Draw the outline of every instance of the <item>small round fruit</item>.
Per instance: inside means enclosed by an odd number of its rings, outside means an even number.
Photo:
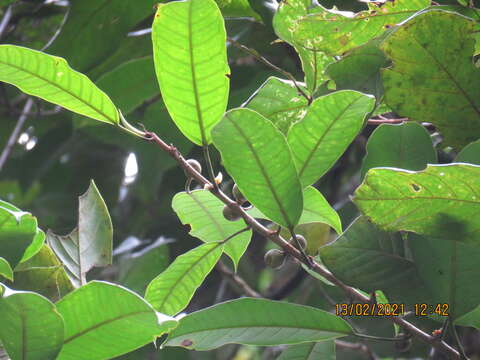
[[[301,246],[302,251],[303,250],[306,248],[307,244],[306,238],[301,235],[296,234],[296,239],[297,237],[298,242]],[[297,243],[293,237],[288,241],[294,246],[297,247]]]
[[[286,257],[284,252],[282,250],[276,249],[272,249],[268,251],[267,251],[265,255],[264,256],[264,260],[266,265],[274,269],[277,269],[283,266]]]
[[[240,191],[237,185],[238,184],[234,184],[232,191],[234,197],[237,203],[241,205],[245,203],[247,201],[243,194]]]
[[[238,213],[226,205],[224,205],[223,212],[223,214],[224,218],[230,221],[236,221],[240,219],[241,217]]]
[[[185,161],[198,172],[201,173],[202,169],[202,167],[200,163],[197,160],[193,159],[189,159]],[[186,176],[189,177],[189,174],[186,173]]]

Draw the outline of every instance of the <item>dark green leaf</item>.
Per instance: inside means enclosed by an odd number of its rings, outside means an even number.
[[[231,235],[241,230],[246,225],[241,221],[233,222],[224,218],[223,213],[224,204],[207,190],[195,190],[190,193],[182,192],[175,195],[172,201],[172,206],[183,224],[189,224],[191,229],[190,234],[205,242],[215,242],[222,241]],[[253,231],[249,230],[237,235],[226,243],[224,247],[224,251],[232,260],[236,268],[250,241]]]
[[[148,285],[145,298],[156,310],[168,315],[176,315],[187,306],[197,289],[218,261],[223,251],[223,244],[219,243],[206,243],[176,258],[174,262]]]
[[[303,187],[313,184],[331,167],[347,148],[362,128],[367,114],[372,111],[375,101],[373,97],[354,91],[348,90],[333,93],[316,99],[309,108],[303,120],[294,125],[288,133],[288,140],[298,172]]]
[[[275,125],[282,133],[287,134],[291,126],[298,121],[302,120],[307,111],[308,103],[306,99],[298,94],[298,91],[291,82],[274,77],[270,77],[252,96],[247,102],[245,106],[256,111],[274,123]]]
[[[445,138],[444,144],[459,148],[478,139],[480,135],[480,73],[472,61],[474,46],[472,35],[475,23],[467,18],[454,13],[439,11],[430,11],[416,16],[401,26],[388,37],[382,45],[382,49],[393,62],[393,68],[384,71],[383,77],[385,90],[385,102],[397,113],[419,122],[431,122],[436,126]],[[411,55],[405,57],[406,52]]]
[[[284,136],[275,127],[271,122],[256,112],[248,109],[235,109],[226,113],[222,121],[213,129],[212,134],[214,143],[221,153],[225,168],[234,179],[241,191],[251,203],[272,220],[286,227],[291,228],[297,224],[301,214],[303,205],[301,187],[288,145]]]
[[[462,162],[469,163],[477,165],[480,165],[480,140],[474,142],[469,144],[465,147],[462,150],[457,156],[455,159],[455,162]]]
[[[79,288],[66,296],[57,303],[58,312],[62,315],[65,322],[65,336],[64,345],[57,360],[76,360],[81,359],[98,360],[109,359],[134,350],[152,341],[157,337],[176,326],[176,320],[160,313],[156,313],[152,307],[136,294],[120,286],[98,281],[93,281]]]
[[[336,360],[335,341],[323,341],[321,342],[314,342],[295,345],[290,346],[285,350],[282,353],[277,359],[278,360]]]
[[[437,163],[437,155],[432,142],[430,135],[421,125],[411,122],[398,125],[381,124],[371,135],[366,146],[367,154],[363,161],[362,170],[362,178],[370,168],[379,167],[394,167],[409,170],[422,170],[426,168],[427,164],[433,164]]]
[[[210,130],[221,118],[226,108],[228,98],[230,70],[228,66],[226,50],[226,34],[223,18],[214,0],[187,0],[180,2],[173,2],[159,6],[153,24],[152,33],[155,67],[163,99],[172,118],[185,136],[198,145],[208,145],[211,141]]]
[[[452,165],[429,165],[426,170],[417,172],[378,168],[369,170],[363,183],[356,191],[354,201],[361,211],[370,218],[375,224],[388,231],[406,230],[434,237],[444,237],[447,229],[452,225],[462,224],[465,236],[455,240],[477,244],[480,239],[480,224],[477,220],[480,209],[480,185],[478,181],[480,174],[480,167],[466,164],[454,164]]]
[[[87,117],[112,124],[119,124],[119,115],[117,109],[107,95],[98,88],[84,75],[72,69],[64,59],[26,48],[12,45],[0,45],[0,80],[14,85],[27,94],[36,96]]]
[[[177,328],[170,333],[165,345],[170,346],[180,346],[197,350],[208,350],[230,343],[267,346],[285,344],[293,344],[331,339],[352,334],[352,329],[346,321],[330,313],[311,307],[262,299],[243,298],[235,300],[228,301],[188,315],[181,319]]]
[[[60,236],[48,231],[47,238],[48,243],[66,267],[66,269],[73,283],[77,286],[82,285],[86,283],[85,275],[93,266],[105,266],[111,264],[112,260],[112,243],[113,232],[111,220],[106,206],[95,184],[92,180],[88,189],[84,194],[79,197],[79,208],[78,227],[69,234],[65,236]]]
[[[36,360],[55,359],[62,346],[64,335],[64,324],[62,320],[62,316],[56,310],[55,305],[42,296],[31,292],[21,292],[13,291],[0,284],[0,316],[3,326],[0,326],[0,339],[8,354],[12,360]]]

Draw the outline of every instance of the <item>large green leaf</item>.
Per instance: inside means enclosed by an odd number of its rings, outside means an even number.
[[[302,214],[298,224],[302,224],[318,222],[324,223],[330,226],[338,233],[342,233],[342,228],[341,221],[337,213],[318,190],[311,186],[308,187],[303,190],[304,206]]]
[[[372,111],[375,101],[373,97],[354,91],[349,90],[345,91],[339,91],[316,99],[311,105],[303,120],[294,125],[288,133],[288,140],[303,188],[317,181],[335,162],[340,157],[363,127],[367,114]]]
[[[81,359],[98,360],[109,359],[134,350],[154,340],[159,336],[176,326],[176,320],[160,313],[156,313],[151,306],[136,294],[120,286],[103,282],[93,281],[79,288],[66,296],[57,303],[58,312],[62,315],[65,322],[65,336],[64,345],[57,360],[74,360]]]
[[[324,72],[326,65],[332,62],[333,58],[324,54],[324,53],[307,49],[297,42],[297,23],[300,19],[309,14],[316,11],[316,8],[312,6],[313,2],[310,0],[290,0],[281,2],[273,20],[273,24],[276,34],[282,39],[294,46],[300,58],[305,76],[305,80],[308,90],[313,94],[326,78]],[[307,29],[309,35],[313,36],[312,29]]]
[[[70,280],[64,268],[51,249],[47,245],[43,245],[40,251],[34,256],[28,260],[17,265],[15,269],[15,282],[9,286],[17,290],[26,290],[35,292],[40,294],[55,302],[74,289],[73,285]]]
[[[87,71],[110,57],[126,38],[127,33],[142,20],[154,12],[154,5],[159,1],[149,0],[138,2],[133,2],[129,0],[72,0],[67,20],[56,38],[48,48],[48,52],[59,56],[71,58],[72,65],[80,71]]]
[[[226,51],[226,33],[222,14],[213,0],[187,0],[180,2],[173,2],[159,6],[153,24],[152,33],[155,67],[163,99],[172,118],[185,136],[198,145],[205,145],[211,142],[210,130],[221,118],[226,108],[228,97],[230,71],[228,65]]]
[[[314,342],[295,345],[290,346],[285,350],[281,354],[277,359],[278,360],[336,360],[335,342],[331,340],[330,341]]]
[[[170,346],[180,346],[197,350],[208,350],[230,343],[267,346],[285,344],[293,344],[331,339],[352,334],[352,329],[346,321],[330,313],[311,307],[262,299],[242,298],[215,305],[190,314],[181,319],[177,328],[170,333],[165,345]]]
[[[183,192],[176,194],[172,201],[172,206],[183,224],[190,224],[190,234],[205,242],[216,242],[224,240],[228,237],[244,228],[245,224],[241,221],[235,222],[230,221],[224,218],[223,213],[224,204],[207,190],[196,190],[189,193]],[[236,269],[240,259],[246,250],[252,236],[252,231],[249,230],[237,235],[226,243],[224,247],[224,251],[232,260]]]
[[[320,6],[312,10],[310,14],[299,19],[293,24],[295,40],[308,49],[325,52],[332,55],[340,55],[349,50],[359,46],[380,35],[387,29],[399,23],[408,18],[418,11],[429,6],[431,1],[425,0],[398,0],[394,1],[388,1],[380,5],[373,2],[368,2],[369,10],[360,12],[356,14],[343,12],[339,12],[335,10],[328,10]]]
[[[113,230],[111,220],[106,205],[99,192],[95,184],[92,180],[88,189],[84,194],[79,197],[78,227],[69,234],[64,236],[60,236],[49,231],[47,235],[47,242],[64,264],[72,282],[77,286],[82,285],[86,283],[85,275],[93,266],[105,266],[111,264],[112,260],[112,252]]]
[[[459,223],[458,226],[450,225],[448,231],[450,238],[446,240],[420,236],[415,234],[409,236],[410,247],[421,278],[432,295],[433,304],[448,304],[448,313],[451,318],[455,319],[475,309],[480,303],[480,287],[472,285],[472,279],[480,278],[480,268],[477,263],[480,256],[479,240],[475,245],[464,243],[456,240],[462,237],[463,226]]]
[[[464,164],[453,164],[451,165],[429,165],[426,170],[417,172],[383,168],[370,169],[362,185],[356,190],[354,201],[363,213],[383,229],[392,231],[405,230],[435,237],[443,237],[445,232],[448,227],[459,223],[463,224],[465,236],[455,240],[478,244],[480,237],[480,224],[477,220],[480,210],[480,184],[478,180],[480,175],[480,166]]]
[[[282,133],[287,134],[291,126],[302,119],[306,113],[308,105],[308,101],[303,97],[299,95],[297,90],[291,81],[284,80],[274,77],[269,77],[265,83],[257,90],[247,102],[245,106],[255,111],[272,121],[275,125]]]
[[[214,143],[221,153],[225,168],[234,179],[241,191],[254,206],[275,222],[289,228],[293,228],[299,220],[303,208],[302,192],[296,169],[287,143],[284,136],[275,127],[271,122],[253,110],[247,109],[235,109],[226,113],[222,121],[213,129],[212,134]]]
[[[108,123],[115,124],[119,123],[119,115],[117,109],[108,96],[97,87],[84,75],[72,69],[64,59],[26,48],[12,45],[0,45],[0,80],[14,85],[27,94],[36,96],[82,115]]]
[[[367,154],[363,161],[362,170],[362,177],[370,168],[379,167],[394,167],[409,170],[421,170],[426,168],[427,164],[432,164],[437,163],[437,155],[433,145],[432,140],[428,132],[421,125],[411,122],[398,125],[381,124],[371,135],[366,146]]]
[[[382,46],[383,51],[393,62],[393,68],[385,70],[383,76],[386,102],[395,112],[419,122],[431,122],[437,127],[445,138],[444,143],[458,148],[480,138],[480,73],[472,61],[474,46],[473,34],[475,23],[467,18],[454,13],[439,11],[430,11],[416,16],[401,26],[386,39]],[[405,53],[410,54],[407,60]]]
[[[55,359],[62,346],[64,335],[64,324],[61,316],[57,311],[54,304],[42,296],[31,292],[21,292],[13,291],[0,284],[0,319],[2,319],[2,326],[0,326],[0,339],[11,360],[36,360]]]
[[[19,263],[28,247],[32,244],[37,233],[37,220],[29,213],[21,211],[15,207],[8,203],[0,200],[0,254],[10,265],[13,268]]]
[[[462,162],[469,163],[477,165],[480,165],[480,140],[474,142],[469,144],[464,148],[462,150],[457,156],[455,159],[455,162]]]
[[[371,293],[379,289],[386,293],[390,301],[412,304],[416,301],[420,302],[429,302],[423,297],[424,292],[418,291],[424,286],[418,275],[416,267],[414,262],[405,258],[403,241],[399,233],[390,233],[382,231],[369,222],[364,216],[356,219],[336,241],[320,249],[321,260],[335,276],[347,284]]]
[[[176,315],[187,306],[197,289],[218,261],[223,251],[223,244],[219,243],[206,243],[176,258],[174,262],[163,272],[159,275],[148,285],[145,298],[156,310],[168,315]]]

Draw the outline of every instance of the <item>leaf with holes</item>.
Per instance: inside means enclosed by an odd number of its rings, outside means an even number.
[[[183,192],[176,194],[172,201],[172,206],[174,210],[183,224],[189,224],[191,228],[190,234],[205,242],[217,242],[222,241],[245,227],[243,221],[232,222],[224,218],[223,213],[224,204],[207,190],[196,190],[189,193]],[[246,250],[250,242],[252,235],[252,231],[248,230],[237,235],[224,244],[224,251],[232,260],[236,269],[240,260]]]
[[[363,183],[355,192],[354,202],[364,214],[370,218],[375,224],[388,231],[397,231],[401,230],[410,231],[429,236],[441,238],[447,233],[449,227],[461,223],[464,236],[456,240],[476,244],[480,239],[480,224],[477,220],[480,210],[480,166],[465,164],[452,164],[450,165],[430,165],[423,171],[416,172],[396,169],[382,168],[375,168],[369,170]]]
[[[375,101],[374,97],[354,91],[348,90],[340,91],[315,99],[309,108],[303,120],[294,125],[288,133],[288,139],[301,183],[305,187],[314,183],[337,161],[363,127],[367,114],[372,111]]]
[[[0,326],[0,339],[11,360],[34,360],[55,359],[57,355],[62,347],[64,336],[64,323],[54,304],[42,296],[31,292],[16,291],[10,290],[0,283],[0,316],[3,326]]]
[[[367,153],[363,161],[362,170],[362,177],[370,168],[379,167],[394,167],[409,170],[421,170],[426,168],[427,164],[433,164],[437,163],[437,155],[433,145],[432,140],[428,132],[421,125],[411,122],[397,125],[382,124],[374,130],[369,139],[366,147]]]
[[[328,10],[320,6],[313,9],[310,14],[301,18],[296,21],[295,34],[295,40],[307,49],[318,51],[322,51],[331,55],[341,55],[347,51],[366,43],[373,38],[380,36],[384,31],[403,21],[419,11],[429,6],[430,0],[397,0],[395,1],[388,1],[380,5],[373,2],[368,2],[369,10],[356,13],[341,12],[334,10]]]
[[[475,22],[458,14],[433,10],[414,17],[394,31],[383,43],[382,49],[393,62],[393,67],[384,71],[383,76],[386,103],[398,114],[419,122],[432,122],[444,136],[444,144],[459,148],[480,138],[480,72],[472,62],[474,47],[473,31],[475,30]],[[406,59],[405,52],[410,54]]]
[[[286,140],[282,133],[268,120],[253,110],[247,109],[235,109],[226,113],[222,121],[216,125],[212,132],[214,144],[220,151],[225,168],[235,181],[239,189],[254,206],[275,222],[288,228],[292,228],[298,223],[303,207],[303,201],[302,192],[296,169]]]
[[[145,298],[156,310],[167,315],[176,315],[188,305],[195,292],[220,258],[223,250],[223,244],[219,243],[206,243],[176,258],[174,262],[163,272],[150,282],[147,288]]]
[[[57,304],[58,311],[63,317],[65,324],[65,335],[64,344],[57,360],[75,360],[79,359],[102,360],[110,359],[141,347],[153,341],[159,336],[168,331],[177,325],[177,321],[171,317],[158,313],[144,300],[136,294],[118,285],[97,281],[93,281],[77,289],[60,300]]]
[[[63,263],[73,283],[77,286],[82,285],[86,283],[85,275],[93,266],[105,266],[111,264],[112,260],[112,250],[113,232],[111,220],[106,205],[99,192],[95,184],[92,180],[88,189],[84,194],[79,197],[79,205],[78,226],[70,234],[63,236],[57,235],[50,231],[47,233],[47,241],[50,246]]]
[[[302,119],[306,113],[308,105],[308,101],[297,93],[299,92],[291,82],[274,77],[270,77],[247,101],[244,106],[256,111],[274,123],[275,125],[282,133],[287,134],[291,126]]]
[[[179,326],[170,333],[165,343],[166,346],[182,346],[190,349],[201,350],[213,349],[231,343],[266,346],[286,344],[293,344],[331,339],[353,334],[353,330],[346,321],[330,313],[312,307],[263,299],[242,298],[236,300],[228,301],[190,314],[179,320]]]
[[[213,0],[187,0],[162,4],[158,8],[152,29],[155,68],[163,99],[173,120],[185,136],[198,145],[208,145],[211,141],[210,130],[221,118],[226,108],[229,89],[229,70],[226,51],[226,32],[222,14]]]
[[[0,45],[0,80],[14,85],[27,94],[33,95],[87,117],[111,124],[119,124],[119,115],[115,106],[108,96],[84,75],[72,69],[64,59],[26,48],[12,45]]]

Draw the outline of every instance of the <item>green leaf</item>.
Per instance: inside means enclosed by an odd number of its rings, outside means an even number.
[[[175,319],[155,312],[153,308],[138,295],[120,286],[98,281],[93,281],[79,288],[66,296],[57,303],[58,312],[63,316],[65,323],[65,336],[64,345],[57,360],[75,360],[79,359],[100,360],[112,358],[134,350],[150,342],[154,341],[157,337],[175,327],[177,323]]]
[[[269,77],[265,83],[253,94],[244,106],[256,111],[274,123],[274,124],[282,133],[287,134],[291,126],[298,121],[302,120],[307,111],[308,101],[303,97],[299,95],[297,90],[291,81],[282,80],[276,77]]]
[[[434,304],[448,304],[448,314],[453,320],[475,309],[480,303],[480,288],[472,285],[472,279],[480,278],[480,270],[478,263],[480,252],[479,241],[475,245],[463,243],[457,240],[469,234],[462,234],[463,230],[462,223],[456,226],[451,223],[448,230],[450,238],[446,240],[420,236],[415,234],[409,235],[409,241],[413,257],[418,269],[419,274],[425,285],[431,293]]]
[[[7,202],[0,200],[0,254],[10,265],[13,268],[19,263],[28,247],[31,245],[34,240],[37,233],[37,219],[28,213],[21,211]]]
[[[479,140],[469,144],[461,150],[461,152],[456,156],[455,161],[456,162],[462,162],[474,164],[476,165],[480,165],[480,140]]]
[[[365,217],[358,217],[336,241],[320,249],[321,260],[335,276],[349,285],[371,293],[377,290],[385,291],[389,300],[410,304],[416,302],[428,302],[420,291],[424,286],[418,275],[415,263],[405,258],[403,241],[399,233],[390,233],[382,231],[369,222]]]
[[[119,115],[117,109],[108,96],[98,88],[84,75],[72,69],[64,59],[26,48],[12,45],[0,45],[0,80],[14,85],[27,94],[33,95],[77,113],[94,119],[112,124],[119,124]]]
[[[128,0],[76,0],[71,2],[68,17],[60,32],[51,45],[47,48],[47,52],[56,55],[70,58],[72,65],[80,71],[88,71],[93,67],[99,64],[104,60],[109,58],[126,39],[127,33],[140,22],[154,12],[154,5],[159,2],[155,0],[148,0],[140,2],[132,2]],[[134,40],[139,41],[138,37]]]
[[[259,18],[258,14],[252,9],[250,5],[248,0],[215,0],[222,13],[225,18],[251,17]]]
[[[375,224],[388,231],[406,230],[429,236],[442,238],[450,225],[462,223],[465,228],[466,237],[458,240],[476,244],[480,237],[480,224],[477,220],[480,209],[480,188],[478,180],[480,175],[480,167],[466,164],[453,164],[451,165],[429,165],[426,170],[417,172],[383,168],[370,169],[362,185],[356,190],[354,201],[361,211],[370,218]]]
[[[221,118],[226,108],[228,98],[230,70],[228,66],[226,50],[226,33],[222,14],[213,0],[187,0],[180,2],[173,2],[159,6],[155,18],[152,29],[155,67],[163,99],[172,118],[184,135],[197,145],[208,145],[211,141],[210,130]]]
[[[253,110],[247,109],[235,109],[226,113],[223,119],[212,131],[213,142],[221,154],[225,168],[235,181],[240,190],[253,205],[275,222],[291,229],[297,224],[301,214],[303,205],[301,187],[288,145],[284,136],[275,127],[271,122]]]
[[[295,22],[295,40],[308,49],[318,51],[322,51],[332,55],[340,55],[349,50],[359,46],[380,35],[386,30],[408,18],[418,11],[429,6],[431,1],[425,0],[397,0],[393,2],[389,1],[382,4],[380,6],[372,2],[369,3],[369,10],[360,12],[356,14],[332,10],[328,10],[320,6],[312,10],[309,15],[299,19]]]
[[[224,302],[188,315],[181,319],[178,327],[169,334],[165,346],[182,346],[190,349],[201,350],[213,349],[229,343],[266,346],[307,342],[326,340],[352,334],[352,329],[346,321],[330,313],[311,307],[294,304],[263,299],[243,298],[235,300]]]
[[[472,35],[475,23],[467,18],[454,13],[439,11],[430,11],[416,16],[401,26],[388,37],[382,45],[382,49],[393,62],[393,68],[385,70],[383,76],[386,103],[398,114],[419,122],[430,122],[436,126],[444,137],[444,144],[459,148],[480,137],[480,73],[472,61],[474,46]],[[404,55],[407,51],[410,55],[407,60]]]
[[[383,87],[380,70],[388,65],[389,63],[384,54],[379,48],[379,41],[373,40],[364,45],[353,50],[338,61],[331,64],[327,67],[326,72],[331,79],[335,81],[337,90],[351,89],[374,95],[379,102],[383,95]]]
[[[0,284],[0,316],[3,324],[8,326],[0,326],[0,339],[11,360],[36,360],[55,359],[62,346],[64,335],[64,324],[62,320],[62,316],[56,310],[55,305],[43,297],[37,294],[29,292],[21,292],[13,291]]]
[[[299,224],[318,222],[324,223],[330,226],[339,234],[342,232],[342,228],[341,221],[336,211],[334,210],[323,196],[320,191],[311,186],[308,187],[303,190],[304,206],[302,214],[299,221]]]
[[[40,251],[45,243],[46,237],[45,233],[39,228],[37,228],[37,231],[32,242],[25,251],[22,258],[20,262],[24,262],[30,259]]]
[[[476,327],[474,328],[480,329],[480,306],[477,306],[474,310],[458,318],[455,322],[456,325],[467,326]]]
[[[245,227],[245,224],[241,221],[233,222],[224,218],[223,213],[224,204],[207,190],[196,190],[189,193],[183,192],[176,194],[172,201],[172,206],[182,223],[190,225],[190,234],[205,242],[215,242],[222,241]],[[253,231],[249,230],[235,236],[226,243],[225,242],[224,251],[231,258],[236,269],[242,256],[246,250],[250,242]]]
[[[312,51],[302,46],[297,40],[298,35],[296,30],[298,20],[315,11],[316,8],[312,7],[312,0],[290,0],[281,2],[273,20],[273,24],[276,34],[282,39],[289,43],[294,47],[300,58],[302,64],[302,68],[305,74],[305,80],[308,90],[313,94],[321,84],[321,83],[327,79],[324,73],[326,66],[333,61],[332,57],[328,56],[321,52]],[[304,31],[309,31],[312,29],[307,29]],[[311,31],[309,35],[314,35]]]
[[[316,360],[320,359],[325,360],[336,360],[335,341],[323,341],[321,342],[314,342],[301,344],[290,346],[285,350],[281,354],[276,360]]]
[[[349,90],[345,91],[339,91],[316,99],[311,105],[303,120],[294,125],[288,134],[288,142],[291,148],[301,183],[305,187],[314,183],[329,169],[343,153],[363,127],[366,115],[372,111],[375,101],[373,97],[354,91]]]
[[[9,264],[4,258],[0,257],[0,276],[2,276],[11,281],[13,281],[13,277],[14,277],[13,271]]]
[[[91,268],[95,266],[99,267],[108,265],[112,263],[112,250],[113,232],[111,220],[106,205],[99,192],[95,184],[92,180],[88,189],[84,194],[79,197],[79,208],[78,227],[69,234],[64,236],[57,235],[50,231],[47,233],[47,242],[66,267],[66,269],[73,283],[77,286],[82,285],[86,283],[85,275]]]
[[[368,170],[375,167],[394,167],[409,170],[421,170],[426,168],[427,164],[432,164],[437,163],[437,155],[430,136],[426,129],[420,125],[412,122],[408,122],[400,125],[383,124],[376,128],[369,138],[366,148],[368,152],[363,161],[362,170],[362,178]]]
[[[47,245],[43,245],[40,251],[34,256],[27,261],[23,262],[16,266],[15,271],[15,279],[14,283],[10,285],[13,289],[32,291],[40,294],[55,302],[74,289],[73,285],[70,280],[64,268],[51,249]]]
[[[219,243],[206,243],[177,257],[173,263],[163,272],[154,279],[148,286],[146,292],[145,299],[158,311],[168,315],[176,315],[188,305],[195,292],[220,258],[223,250],[223,244]]]

